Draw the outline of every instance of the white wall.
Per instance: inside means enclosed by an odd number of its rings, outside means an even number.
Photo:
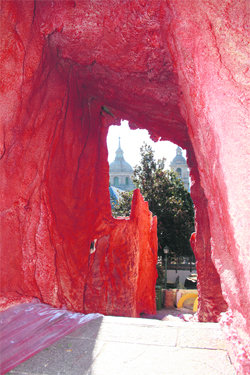
[[[177,272],[174,270],[167,270],[167,282],[172,283],[174,283],[176,280],[177,276],[179,276],[179,283],[183,286],[184,286],[185,278],[191,274],[190,270],[177,270]],[[196,273],[196,270],[193,270],[192,273]]]

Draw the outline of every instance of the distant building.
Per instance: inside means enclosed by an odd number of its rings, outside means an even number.
[[[182,149],[179,147],[177,147],[176,151],[176,155],[172,161],[171,160],[170,166],[172,170],[176,171],[180,178],[182,180],[187,191],[190,191],[189,182],[189,172],[186,160],[182,155]]]
[[[130,165],[130,164],[126,162],[123,155],[124,153],[120,145],[120,136],[119,138],[119,145],[116,154],[115,160],[111,163],[109,168],[110,180],[110,186],[113,186],[124,191],[130,191],[135,189],[135,187],[133,183],[131,178],[133,174],[133,169]]]

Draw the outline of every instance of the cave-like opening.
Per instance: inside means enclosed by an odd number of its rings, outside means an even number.
[[[189,241],[194,229],[194,215],[193,204],[189,194],[190,189],[189,180],[190,176],[185,157],[185,151],[171,142],[158,140],[158,142],[152,141],[146,129],[131,130],[127,121],[122,121],[119,126],[110,126],[107,138],[107,143],[109,154],[109,185],[111,209],[113,217],[130,216],[132,196],[133,191],[136,187],[134,179],[135,167],[140,181],[139,189],[147,202],[152,213],[157,216],[158,250],[158,260],[157,265],[158,275],[157,284],[163,288],[169,287],[184,288],[186,277],[191,276],[190,272],[196,272],[195,265],[195,258]],[[147,173],[151,181],[149,186],[142,183]],[[184,175],[179,176],[178,170],[181,166]],[[140,163],[143,173],[139,174],[138,168]],[[142,152],[147,151],[142,160]],[[169,172],[177,172],[177,176]],[[196,281],[192,284],[196,289]],[[125,179],[130,180],[127,184]],[[167,250],[167,255],[163,252]]]

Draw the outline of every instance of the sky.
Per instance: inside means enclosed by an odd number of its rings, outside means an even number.
[[[118,147],[119,141],[119,136],[121,143],[121,147],[124,152],[124,159],[134,168],[140,161],[140,148],[144,142],[150,145],[155,152],[155,160],[165,157],[166,161],[165,167],[168,168],[170,163],[175,156],[176,152],[177,145],[171,142],[167,141],[161,141],[155,142],[150,139],[149,135],[147,130],[135,129],[137,130],[131,130],[128,125],[128,121],[122,121],[120,126],[110,126],[107,139],[107,143],[109,154],[109,163],[115,160],[115,153]],[[183,151],[183,155],[185,158],[185,151]]]

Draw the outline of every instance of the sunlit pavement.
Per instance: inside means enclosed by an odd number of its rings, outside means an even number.
[[[8,373],[18,375],[54,375],[58,374],[75,375],[174,375],[200,375],[235,374],[226,350],[226,343],[218,323],[209,323],[187,322],[182,319],[179,311],[173,310],[171,315],[166,309],[158,312],[154,319],[142,318],[129,318],[105,316],[89,322],[85,325],[34,356]],[[185,310],[183,315],[188,317]]]

